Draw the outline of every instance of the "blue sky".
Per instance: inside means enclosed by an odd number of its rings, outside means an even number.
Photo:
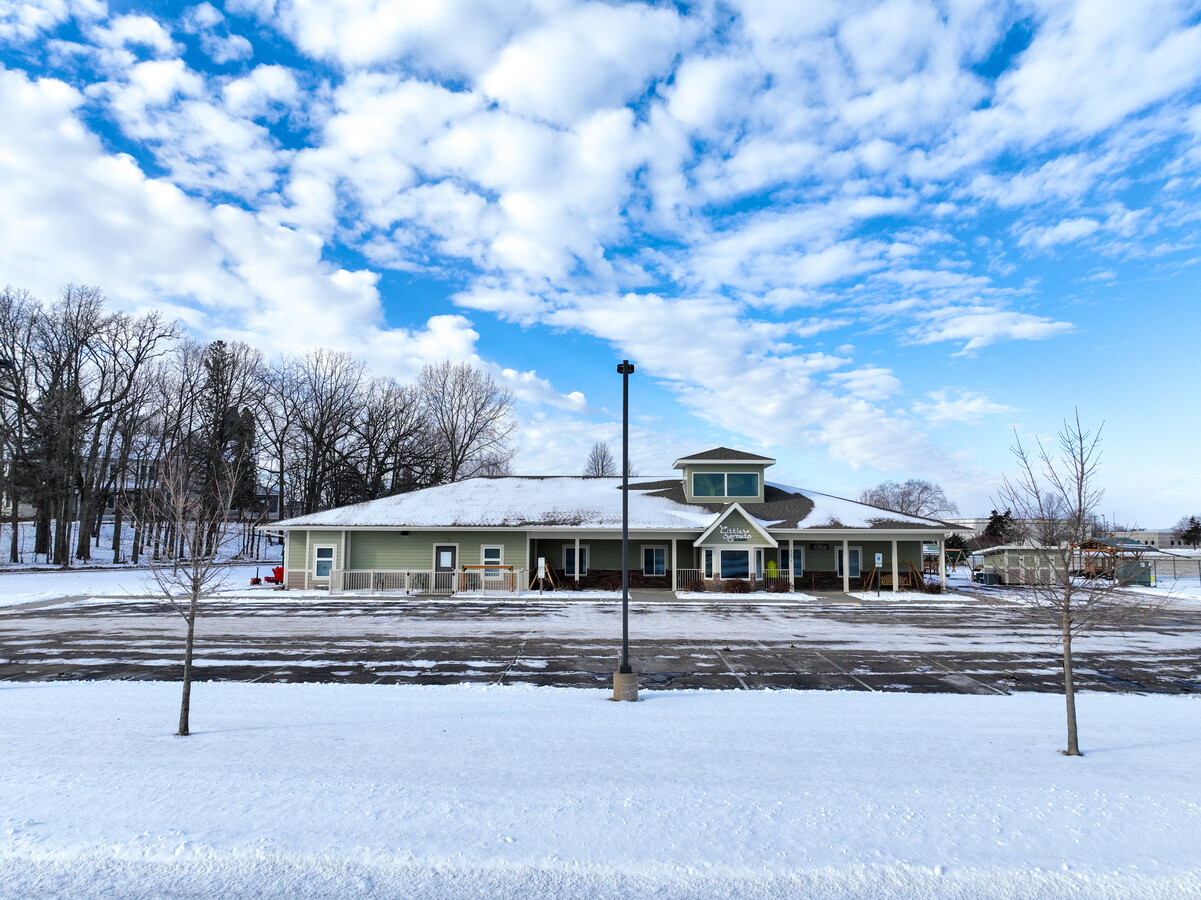
[[[720,442],[777,457],[777,479],[849,496],[887,477],[940,480],[965,515],[986,514],[1014,439],[1051,438],[1072,410],[1104,430],[1106,515],[1153,528],[1201,510],[1197,276],[1201,148],[1201,4],[1194,2],[831,2],[627,3],[322,0],[235,0],[224,5],[0,0],[0,260],[3,281],[51,299],[64,282],[98,284],[120,307],[168,309],[202,338],[246,339],[270,353],[324,345],[357,352],[379,373],[410,377],[431,359],[472,359],[508,382],[520,399],[519,472],[577,472],[593,440],[620,444],[618,360],[634,360],[632,453],[639,472],[664,472],[676,457]]]

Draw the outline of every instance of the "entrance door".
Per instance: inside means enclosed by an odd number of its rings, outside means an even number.
[[[453,593],[455,589],[455,573],[457,569],[457,545],[434,545],[434,556],[435,569],[434,578],[434,593]]]
[[[849,577],[855,578],[860,576],[861,572],[861,547],[848,547],[848,555],[850,563],[849,573]],[[843,571],[842,560],[842,548],[837,548],[837,572],[840,577]]]

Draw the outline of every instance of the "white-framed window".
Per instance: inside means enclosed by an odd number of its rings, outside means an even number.
[[[481,564],[485,566],[494,566],[498,567],[503,565],[504,557],[504,546],[481,546]],[[485,577],[497,577],[500,573],[499,568],[486,568],[484,571]]]
[[[793,572],[794,576],[799,576],[804,574],[804,547],[799,545],[795,547],[795,558],[791,560],[793,564]],[[780,570],[782,574],[787,574],[790,560],[790,552],[788,548],[782,546],[779,551],[780,557]]]
[[[848,548],[850,565],[849,568],[849,577],[859,577],[861,573],[862,548],[858,546],[851,546]],[[841,577],[843,573],[842,547],[840,545],[836,551],[837,574]]]
[[[692,476],[692,493],[694,497],[737,498],[757,498],[760,493],[760,475],[756,472],[739,472],[717,473],[694,472]]]
[[[665,546],[643,546],[642,550],[643,558],[643,576],[666,576],[666,562],[667,550]]]
[[[708,579],[713,578],[714,572],[714,550],[705,548],[702,552],[703,578]]]
[[[734,578],[741,578],[745,579],[750,577],[750,570],[751,558],[749,549],[720,549],[719,554],[719,570],[721,579]]]
[[[563,552],[563,574],[567,576],[574,576],[576,574],[575,563],[575,548],[574,544],[564,545]],[[589,545],[585,544],[579,544],[580,558],[580,575],[587,575],[589,570]]]
[[[329,578],[334,567],[336,549],[335,545],[314,545],[313,574],[315,578]]]

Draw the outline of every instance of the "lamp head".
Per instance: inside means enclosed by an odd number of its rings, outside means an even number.
[[[627,361],[624,361],[616,367],[619,374],[626,375],[633,374],[635,370],[635,366]]]

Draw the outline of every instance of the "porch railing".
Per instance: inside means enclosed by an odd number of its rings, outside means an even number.
[[[692,583],[699,581],[703,581],[708,589],[716,590],[722,579],[715,577],[705,579],[701,569],[677,569],[676,573],[675,590],[680,591],[687,591]],[[749,581],[753,590],[765,590],[769,591],[784,590],[789,583],[789,578],[787,572],[777,572],[776,574],[766,573],[754,578],[743,578],[742,581]]]
[[[524,587],[525,569],[509,570],[440,571],[420,570],[332,570],[330,581],[330,594],[353,592],[403,594],[424,594],[449,595],[461,592],[470,593],[519,593]]]

